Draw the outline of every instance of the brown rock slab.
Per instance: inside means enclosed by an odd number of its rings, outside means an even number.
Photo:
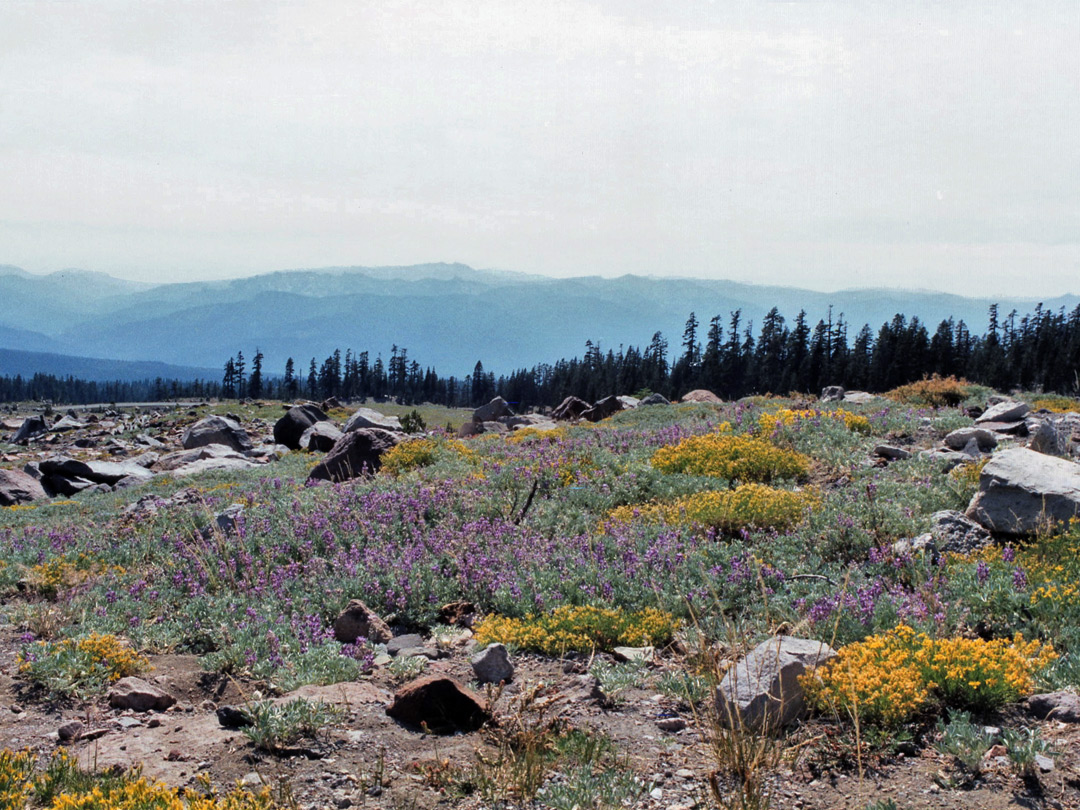
[[[359,638],[363,638],[372,643],[387,643],[391,641],[393,635],[388,625],[373,611],[360,600],[351,600],[346,607],[334,622],[334,628],[335,638],[342,643],[353,643]]]
[[[407,725],[419,728],[425,728],[434,733],[447,734],[459,731],[466,732],[478,730],[489,718],[489,714],[478,697],[455,680],[446,676],[432,675],[415,680],[403,686],[395,693],[393,702],[386,710],[387,715]]]
[[[381,456],[402,441],[402,435],[376,428],[362,428],[345,434],[310,472],[309,479],[339,482],[375,473],[381,466]]]
[[[163,711],[175,704],[176,700],[173,696],[137,677],[127,677],[118,681],[108,693],[109,705],[114,708],[123,709],[129,709],[139,712],[144,712],[154,710]]]

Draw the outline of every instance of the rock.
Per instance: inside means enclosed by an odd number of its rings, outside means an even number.
[[[27,443],[30,439],[48,432],[48,425],[43,416],[33,416],[25,419],[19,428],[12,437],[11,442],[15,444],[22,444]]]
[[[822,389],[820,397],[820,402],[837,402],[842,401],[845,394],[845,389],[841,386],[828,386]]]
[[[545,416],[538,414],[526,414],[504,417],[498,420],[512,430],[527,427],[538,427],[542,429],[555,426],[551,419]]]
[[[775,730],[787,725],[799,717],[805,709],[804,691],[798,679],[805,672],[823,664],[836,655],[834,650],[822,642],[779,635],[763,642],[727,672],[717,688],[719,715],[735,725],[740,724],[759,729]]]
[[[1051,773],[1054,769],[1054,760],[1042,754],[1035,754],[1034,759],[1034,763],[1041,773]]]
[[[140,433],[135,438],[135,442],[140,445],[156,449],[162,449],[166,447],[164,443],[152,437],[146,433]]]
[[[559,683],[559,693],[562,699],[570,703],[604,702],[606,699],[598,679],[588,674],[582,674],[567,679]]]
[[[472,421],[480,423],[497,421],[502,418],[514,415],[513,411],[502,397],[496,397],[487,404],[478,408],[473,412]]]
[[[669,400],[661,394],[657,393],[653,393],[640,400],[639,406],[667,405],[671,404]]]
[[[328,416],[317,406],[311,403],[292,406],[275,424],[273,430],[273,435],[275,443],[283,445],[292,450],[300,449],[300,441],[305,431],[316,423],[329,420]]]
[[[74,742],[79,739],[84,728],[84,724],[78,720],[73,720],[60,726],[57,730],[57,735],[60,742]]]
[[[85,429],[87,425],[70,415],[66,415],[51,426],[50,431],[54,433]]]
[[[931,533],[940,551],[944,553],[966,554],[991,544],[992,540],[990,533],[984,528],[961,512],[950,510],[942,510],[931,515]]]
[[[245,458],[229,458],[208,458],[195,461],[172,470],[170,474],[176,478],[180,478],[212,471],[232,471],[248,469],[259,466],[259,463]]]
[[[711,391],[704,389],[695,389],[683,395],[681,399],[682,403],[690,403],[723,404],[723,400]]]
[[[579,419],[584,412],[590,408],[589,404],[580,398],[573,396],[567,396],[552,412],[552,417],[557,420],[574,420]]]
[[[1030,406],[1023,402],[1011,401],[1007,400],[990,406],[976,419],[976,424],[982,425],[989,422],[997,422],[1008,423],[1023,420],[1030,410]]]
[[[609,396],[597,401],[593,406],[581,414],[581,418],[585,419],[591,422],[597,422],[609,417],[616,413],[626,409],[624,403],[616,396]]]
[[[970,463],[972,460],[970,456],[962,452],[939,449],[933,450],[925,450],[920,452],[920,456],[926,457],[932,460],[940,463],[940,468],[943,473],[947,473],[959,465]]]
[[[620,395],[616,398],[624,405],[625,409],[634,409],[640,404],[640,400],[632,396]]]
[[[489,714],[477,696],[453,679],[444,676],[432,675],[417,679],[397,689],[392,703],[386,710],[387,715],[407,725],[437,733],[469,732],[477,730],[487,721]]]
[[[341,401],[336,397],[332,396],[321,403],[321,408],[324,412],[328,412],[331,410],[343,408]]]
[[[483,424],[467,421],[460,426],[456,432],[456,438],[467,438],[483,434],[485,431]]]
[[[874,454],[887,460],[903,460],[911,458],[913,454],[909,451],[892,445],[881,444],[874,448]]]
[[[219,723],[223,728],[232,729],[237,729],[253,725],[253,721],[244,709],[231,706],[223,706],[216,709],[216,715]]]
[[[612,653],[617,660],[625,662],[636,661],[645,662],[654,660],[655,654],[655,648],[651,646],[638,647],[618,646],[613,648]]]
[[[471,666],[480,684],[510,682],[514,675],[514,668],[505,645],[497,642],[488,646],[471,658]]]
[[[361,428],[345,434],[316,466],[309,473],[308,480],[324,480],[339,482],[365,475],[374,474],[380,468],[382,455],[402,441],[402,434],[374,428]]]
[[[1028,443],[1028,448],[1036,452],[1054,456],[1065,456],[1069,454],[1069,436],[1061,431],[1053,422],[1040,420],[1034,424],[1028,424],[1028,432],[1031,438]]]
[[[403,651],[423,647],[424,643],[423,637],[418,634],[409,633],[396,636],[386,643],[387,651],[390,655],[399,656]]]
[[[844,394],[842,402],[852,404],[866,404],[880,398],[876,395],[861,391],[848,391]]]
[[[912,538],[903,538],[897,541],[892,544],[892,550],[894,554],[899,555],[918,553],[928,554],[935,558],[938,553],[938,549],[935,543],[933,535],[929,533],[925,533]]]
[[[663,731],[674,733],[681,731],[686,728],[687,724],[685,720],[679,717],[669,717],[656,720],[657,727]]]
[[[226,538],[237,534],[245,511],[243,504],[233,504],[215,516],[213,524],[206,526],[199,531],[204,539],[209,539],[215,532]]]
[[[1033,695],[1025,703],[1028,713],[1040,720],[1050,719],[1066,723],[1080,723],[1080,698],[1075,693],[1063,691]]]
[[[334,622],[334,633],[337,640],[342,643],[353,643],[359,638],[366,639],[370,644],[391,642],[392,634],[388,625],[375,613],[368,608],[362,601],[354,599],[350,601],[346,607]]]
[[[356,410],[347,421],[344,428],[345,433],[364,428],[377,428],[401,433],[402,428],[398,417],[385,415],[371,409],[361,407]]]
[[[976,442],[979,450],[983,452],[989,452],[996,448],[998,441],[993,432],[984,428],[976,427],[968,427],[955,430],[946,435],[943,443],[949,448],[956,451],[963,451],[972,440]]]
[[[70,478],[56,475],[47,475],[40,481],[48,493],[72,496],[100,485],[92,481],[77,477]]]
[[[48,496],[40,482],[32,476],[25,472],[17,470],[0,469],[0,506],[11,506],[24,504],[39,500],[45,500]]]
[[[299,444],[300,449],[318,452],[329,452],[335,444],[344,434],[336,425],[329,421],[320,421],[305,430],[300,439]]]
[[[182,446],[186,449],[191,449],[213,444],[220,444],[225,445],[240,453],[252,449],[252,442],[246,431],[235,421],[229,418],[220,416],[208,416],[191,425],[184,433],[181,439]]]
[[[98,461],[81,461],[66,457],[55,457],[41,460],[38,467],[44,475],[52,475],[70,478],[81,478],[97,483],[114,484],[123,479],[133,477],[138,480],[149,480],[154,477],[153,473],[144,467],[132,461],[120,462]]]
[[[1043,524],[1068,520],[1080,514],[1080,464],[1038,453],[1028,449],[1017,448],[999,452],[983,467],[980,477],[980,490],[973,498],[965,514],[991,531],[1015,535],[1032,533]]]
[[[129,709],[139,712],[154,710],[163,711],[175,704],[176,700],[173,696],[137,677],[126,677],[116,682],[110,690],[108,694],[109,705],[114,708],[123,709]]]

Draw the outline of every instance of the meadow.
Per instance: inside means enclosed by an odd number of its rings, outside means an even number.
[[[119,676],[140,672],[152,655],[193,655],[208,673],[222,673],[265,695],[375,677],[385,647],[335,641],[333,621],[351,599],[360,599],[397,629],[437,638],[450,632],[439,609],[464,600],[476,608],[475,643],[505,642],[513,655],[562,660],[584,657],[610,695],[631,687],[678,699],[713,773],[698,786],[697,806],[784,807],[777,785],[797,781],[797,769],[858,775],[891,766],[899,750],[937,751],[963,737],[963,722],[1018,726],[1008,713],[1028,694],[1077,687],[1080,677],[1080,525],[1065,525],[1039,536],[962,555],[918,551],[902,541],[925,533],[936,510],[964,510],[979,484],[975,463],[944,472],[940,461],[919,455],[886,464],[872,453],[883,441],[917,450],[933,447],[951,430],[972,424],[964,405],[984,402],[988,391],[972,385],[948,405],[912,391],[854,406],[764,396],[719,406],[694,404],[637,408],[596,423],[457,439],[440,428],[391,450],[377,476],[338,484],[311,484],[305,477],[318,456],[299,451],[254,472],[206,475],[197,479],[197,504],[126,515],[123,507],[148,493],[165,498],[191,483],[162,477],[139,489],[0,511],[0,585],[18,680],[35,688],[30,701],[96,701]],[[815,714],[798,733],[765,742],[746,729],[739,740],[715,718],[711,691],[732,660],[777,632],[822,641],[841,652],[837,659],[804,681]],[[556,778],[553,764],[531,783],[516,771],[498,772],[514,789],[490,798],[518,806],[564,806],[568,771],[577,774],[579,807],[649,803],[648,765],[636,764],[637,782],[612,787],[627,769],[590,753]],[[996,782],[958,755],[940,753],[951,792],[981,780],[1003,795],[1047,798],[1032,770],[1032,751],[1055,753],[1036,731],[1021,755]],[[19,798],[0,772],[0,807],[164,807],[181,795],[126,804],[121,798],[65,806],[51,793]],[[477,801],[475,772],[471,780],[445,774],[439,784],[450,807]],[[562,728],[536,750],[511,744],[511,755],[565,760],[569,729]],[[648,666],[615,663],[609,655],[616,646],[657,648],[657,661]],[[199,531],[234,503],[244,507],[235,532]],[[273,800],[203,792],[207,808]],[[852,791],[852,807],[906,807],[902,796],[866,799]],[[762,754],[747,766],[747,745]],[[10,753],[0,768],[17,768]]]

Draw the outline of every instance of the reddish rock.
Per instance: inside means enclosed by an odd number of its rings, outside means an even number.
[[[375,428],[364,428],[347,433],[334,445],[321,462],[314,467],[309,474],[309,479],[339,482],[374,473],[381,467],[381,456],[402,441],[402,435]]]
[[[117,681],[109,692],[108,697],[110,706],[119,709],[131,709],[138,712],[144,712],[152,710],[164,711],[176,703],[176,699],[171,695],[139,678],[133,677],[127,677]]]
[[[0,469],[0,506],[12,506],[48,498],[47,494],[39,481],[27,473],[17,470]]]
[[[687,393],[682,397],[681,401],[685,403],[691,403],[723,404],[723,400],[712,392],[705,389],[697,389]]]
[[[405,724],[418,728],[426,728],[431,732],[445,734],[461,731],[465,732],[478,730],[490,717],[479,697],[453,679],[443,676],[434,675],[420,678],[403,686],[395,693],[393,703],[385,710],[389,716]]]

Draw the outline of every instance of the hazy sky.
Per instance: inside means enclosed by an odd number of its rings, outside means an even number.
[[[730,2],[439,0],[429,2],[72,0],[52,2],[0,2],[0,260],[36,272],[75,266],[146,280],[223,277],[285,268],[460,261],[476,266],[557,275],[638,273],[705,276],[829,289],[857,286],[919,287],[980,294],[1080,292],[1080,2]]]

